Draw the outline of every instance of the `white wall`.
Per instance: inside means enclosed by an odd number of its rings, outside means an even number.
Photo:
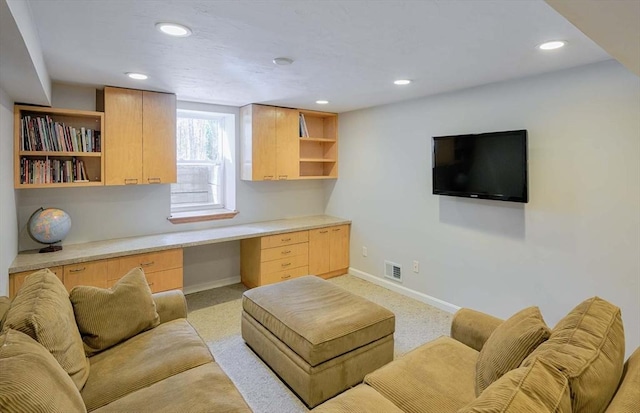
[[[16,255],[18,250],[18,229],[16,219],[16,205],[13,184],[13,103],[6,94],[4,90],[0,89],[0,296],[8,296],[8,269]]]
[[[25,189],[17,191],[19,238],[19,250],[31,249],[41,247],[27,236],[26,225],[29,217],[38,207],[58,207],[68,212],[72,219],[72,229],[62,245],[99,240],[158,233],[198,229],[298,216],[322,214],[324,210],[324,182],[301,181],[247,182],[236,179],[236,209],[241,212],[233,219],[200,223],[173,225],[167,219],[170,213],[170,185],[122,186],[54,189]],[[237,242],[186,249],[184,257],[184,282],[187,290],[239,275],[239,245]],[[54,84],[53,91],[53,106],[60,107],[93,110],[95,106],[95,89]],[[214,110],[239,114],[239,108],[198,104],[189,107],[201,110],[207,106]],[[235,139],[239,139],[238,126]],[[208,264],[210,271],[203,270]]]
[[[597,295],[621,307],[626,330],[628,355],[640,342],[640,79],[612,60],[575,69],[472,89],[340,115],[340,178],[327,189],[327,214],[352,219],[351,268],[382,278],[384,258],[403,265],[403,286],[459,306],[475,308],[505,318],[527,305],[538,305],[551,326],[582,300]],[[529,204],[467,199],[432,195],[431,174],[431,136],[484,132],[525,128],[529,133]],[[420,260],[420,273],[411,273],[411,261]],[[361,255],[361,246],[368,246],[368,258]]]

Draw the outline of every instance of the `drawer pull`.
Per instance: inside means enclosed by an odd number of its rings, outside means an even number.
[[[285,250],[287,251],[282,251],[281,254],[285,255],[288,254],[289,254],[293,251],[289,250]]]
[[[291,275],[284,275],[286,276],[282,276],[281,279],[286,279],[291,278]]]
[[[161,178],[148,178],[148,183],[153,184],[157,184],[161,183]]]
[[[150,262],[140,263],[140,266],[143,267],[154,265],[155,262],[153,261]]]
[[[287,267],[291,265],[291,262],[287,263],[283,263],[282,262],[281,267]]]
[[[266,175],[262,177],[264,178],[262,179],[269,180],[273,179],[273,175]]]
[[[138,183],[138,179],[129,178],[125,178],[124,182],[126,186],[127,185],[132,184],[136,184]]]
[[[282,242],[286,242],[291,241],[291,240],[290,236],[289,238],[282,238],[281,240]]]
[[[322,231],[318,231],[322,234],[329,232],[327,231],[329,230],[326,230]]]
[[[338,229],[333,229],[334,232],[339,231],[342,229],[340,228],[336,228]]]
[[[286,180],[288,179],[288,175],[280,175],[279,174],[278,179],[282,180]]]
[[[72,273],[76,273],[81,272],[87,269],[85,268],[87,267],[81,267],[83,268],[71,269],[70,272]]]
[[[150,287],[154,285],[154,283],[152,282],[147,284],[149,285],[148,286]]]

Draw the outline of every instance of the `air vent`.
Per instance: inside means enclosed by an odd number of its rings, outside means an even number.
[[[389,278],[395,281],[402,282],[402,269],[401,265],[388,261],[385,260],[385,274],[384,272],[385,277]]]

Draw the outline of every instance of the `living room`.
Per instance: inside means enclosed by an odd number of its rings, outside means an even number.
[[[312,103],[306,108],[339,112],[339,174],[337,180],[260,182],[242,181],[237,170],[234,207],[240,212],[234,219],[175,225],[166,220],[170,213],[170,185],[37,189],[14,189],[13,146],[13,103],[45,104],[8,93],[2,83],[1,127],[0,228],[3,234],[0,258],[0,295],[8,295],[8,270],[19,251],[37,248],[24,229],[30,216],[40,206],[53,206],[69,212],[74,224],[63,245],[179,231],[198,230],[302,216],[329,215],[351,220],[349,274],[453,313],[459,307],[473,308],[504,319],[526,306],[538,305],[551,327],[579,303],[596,294],[621,308],[625,330],[627,357],[640,343],[640,80],[635,72],[609,50],[603,50],[558,14],[556,30],[572,34],[563,53],[581,44],[588,52],[582,64],[540,64],[536,74],[526,70],[537,59],[555,59],[557,54],[540,55],[534,43],[521,61],[514,58],[512,71],[494,79],[488,69],[482,81],[419,96],[391,84],[383,93],[394,97],[388,102],[344,111],[332,108],[332,96],[306,97],[330,99],[330,104],[319,109]],[[519,129],[528,130],[529,200],[528,204],[437,196],[431,190],[431,137]],[[184,248],[184,292],[189,292],[240,282],[240,241]],[[54,52],[45,48],[39,57],[31,55],[33,69],[22,74],[38,80],[53,107],[95,111],[95,89],[108,83],[95,80],[71,82],[38,73]],[[217,102],[213,91],[211,101],[178,98],[178,107],[229,113],[239,120],[240,106]],[[402,265],[402,284],[383,276],[385,259]],[[23,38],[38,32],[37,18],[26,24],[23,15],[16,15]],[[270,97],[264,91],[261,99],[243,102],[272,104],[286,95]],[[529,2],[531,9],[555,13],[545,2]],[[410,87],[431,81],[418,71]],[[149,88],[122,78],[119,86],[143,89]],[[168,80],[154,88],[173,93]],[[34,16],[41,3],[28,2]],[[79,78],[91,79],[92,72],[78,73]],[[469,73],[449,66],[448,71],[460,70],[461,79]],[[417,272],[411,271],[415,260],[420,264]],[[421,43],[415,40],[408,52]],[[305,63],[297,59],[290,67]]]

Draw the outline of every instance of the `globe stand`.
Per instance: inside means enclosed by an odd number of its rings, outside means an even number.
[[[53,246],[52,244],[48,246],[39,250],[39,253],[46,253],[59,251],[63,249],[63,247],[54,245]]]

